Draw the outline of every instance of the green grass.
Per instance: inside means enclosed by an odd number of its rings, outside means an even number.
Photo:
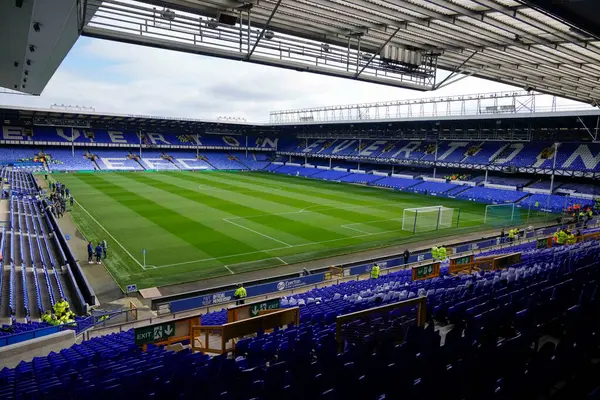
[[[103,239],[109,242],[109,257],[105,264],[121,287],[134,282],[140,288],[173,284],[266,268],[375,248],[418,241],[433,237],[446,237],[457,235],[457,228],[425,233],[414,234],[402,230],[403,209],[439,205],[460,209],[460,232],[469,232],[483,229],[484,204],[404,193],[368,187],[254,172],[165,172],[161,173],[117,173],[61,174],[56,178],[68,186],[78,203],[72,213],[75,222],[85,237],[95,243]],[[146,251],[146,269],[142,268],[144,247]]]

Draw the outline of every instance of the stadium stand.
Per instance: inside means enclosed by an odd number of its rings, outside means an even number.
[[[534,208],[538,202],[540,208],[545,209],[549,209],[555,213],[559,213],[568,208],[576,204],[580,204],[584,208],[589,206],[594,207],[594,201],[589,199],[580,198],[572,196],[549,195],[543,194],[534,194],[518,202],[523,207],[530,207]]]
[[[446,193],[451,190],[456,188],[456,184],[437,182],[423,182],[419,184],[412,187],[409,189],[417,193],[432,194],[442,194]]]
[[[132,158],[132,156],[130,152],[124,149],[119,151],[115,150],[98,149],[94,150],[94,154],[98,157],[96,161],[100,169],[107,170],[144,170],[144,167],[139,162]]]
[[[74,152],[74,156],[71,149],[59,148],[49,148],[43,152],[48,155],[46,163],[50,170],[59,171],[96,170],[96,166],[93,161],[85,157],[87,150],[82,150],[78,147]]]
[[[475,201],[479,201],[489,203],[513,203],[518,201],[527,196],[527,193],[517,191],[478,187],[472,187],[460,193],[456,197]]]
[[[259,153],[248,153],[248,157],[244,152],[229,152],[230,155],[236,158],[238,162],[248,169],[253,170],[261,170],[268,166],[270,162],[268,155]]]
[[[144,353],[133,344],[133,331],[99,337],[0,372],[0,396],[8,398],[41,397],[45,399],[83,397],[92,399],[108,397],[189,398],[196,396],[200,385],[205,398],[249,399],[254,398],[351,398],[372,399],[384,397],[430,398],[442,396],[452,398],[536,398],[563,381],[558,390],[564,398],[577,398],[595,389],[595,380],[581,381],[598,369],[592,360],[599,344],[594,333],[599,327],[595,315],[598,305],[599,245],[592,241],[556,249],[535,250],[530,244],[504,251],[523,251],[522,263],[501,270],[412,282],[407,271],[393,273],[376,280],[352,281],[287,298],[284,307],[301,306],[301,325],[238,341],[235,350],[236,359],[209,356],[187,350],[173,352],[150,345]],[[425,328],[416,326],[413,309],[399,309],[342,325],[344,344],[339,356],[334,320],[337,315],[382,305],[425,295],[431,315]],[[203,316],[203,325],[218,323],[214,313]],[[434,320],[439,324],[451,323],[443,336],[434,326]],[[559,342],[542,340],[549,335],[559,335]]]
[[[58,235],[54,229],[48,209],[38,198],[38,187],[31,173],[4,169],[0,173],[5,180],[6,178],[12,194],[8,200],[9,206],[8,225],[2,228],[1,248],[4,263],[8,268],[8,276],[2,273],[4,279],[0,279],[1,300],[0,305],[0,317],[9,317],[13,323],[24,320],[31,321],[41,317],[45,310],[51,310],[56,302],[62,297],[78,308],[83,307],[83,300],[72,294],[79,291],[76,281],[72,280],[71,271],[65,275],[63,268],[69,270],[67,257],[58,239]]]
[[[166,154],[161,151],[150,150],[142,151],[142,157],[140,158],[140,162],[145,169],[166,170],[179,170],[178,166],[171,161]]]

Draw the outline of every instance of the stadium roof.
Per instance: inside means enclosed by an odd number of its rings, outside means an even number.
[[[600,103],[600,42],[591,35],[541,11],[514,0],[194,0],[142,0],[138,2],[115,0],[89,0],[98,10],[82,33],[90,36],[235,59],[422,90],[431,90],[466,76],[475,76],[593,104]],[[387,45],[418,53],[423,57],[419,67],[387,61],[380,53]],[[435,82],[435,66],[457,74],[441,82]],[[231,43],[225,43],[227,35],[231,35]]]
[[[3,2],[0,8],[0,36],[12,38],[0,43],[0,86],[39,95],[79,34],[100,38],[257,63],[420,90],[433,90],[468,76],[476,76],[528,89],[594,104],[600,103],[600,37],[591,17],[598,6],[597,0],[579,0],[577,6],[561,7],[548,0],[132,0],[55,0],[51,2],[14,0]],[[436,82],[438,68],[453,72],[448,78]]]

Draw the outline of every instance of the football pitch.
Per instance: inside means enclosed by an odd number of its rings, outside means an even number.
[[[347,184],[286,176],[263,172],[178,172],[138,172],[62,174],[54,176],[69,188],[77,202],[71,215],[85,238],[96,243],[106,238],[110,249],[105,265],[122,288],[129,284],[136,284],[141,288],[180,283],[289,264],[380,247],[419,241],[434,237],[445,238],[484,229],[485,204]],[[438,205],[460,209],[459,227],[415,234],[402,230],[403,209]],[[459,217],[455,211],[454,222]]]

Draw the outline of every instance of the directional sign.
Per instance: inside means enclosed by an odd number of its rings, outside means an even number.
[[[416,266],[412,268],[412,280],[418,280],[427,279],[439,276],[439,268],[440,262],[433,263],[424,265]]]
[[[136,345],[141,345],[165,340],[170,337],[174,336],[175,332],[175,322],[169,322],[161,324],[143,327],[134,329],[134,341]]]
[[[129,293],[136,292],[137,290],[137,285],[135,284],[130,284],[132,285],[127,285],[126,289],[128,294]]]
[[[280,308],[280,300],[278,297],[277,299],[265,300],[267,301],[256,303],[251,305],[250,310],[250,317],[254,317],[258,316],[260,311],[271,310]]]

